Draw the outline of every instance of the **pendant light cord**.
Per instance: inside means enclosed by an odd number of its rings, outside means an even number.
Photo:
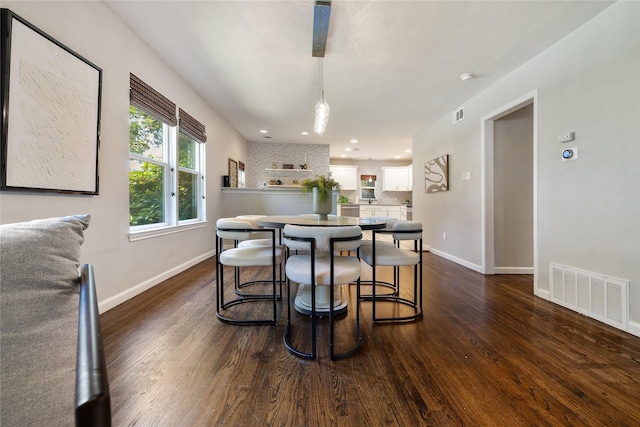
[[[324,97],[323,76],[323,58],[319,58],[318,65],[318,84],[319,90],[318,97],[319,99]]]

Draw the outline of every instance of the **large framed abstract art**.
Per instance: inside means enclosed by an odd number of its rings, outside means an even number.
[[[449,189],[448,179],[449,171],[449,155],[444,155],[429,161],[425,162],[425,193],[432,193],[446,191]]]
[[[90,62],[9,10],[1,9],[2,27],[1,43],[2,47],[0,84],[2,117],[1,132],[1,190],[28,191],[41,191],[95,195],[99,193],[99,144],[102,70]]]

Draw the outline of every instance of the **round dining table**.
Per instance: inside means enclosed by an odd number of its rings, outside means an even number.
[[[358,225],[364,230],[380,229],[386,227],[386,220],[379,218],[367,218],[336,216],[331,216],[326,219],[321,219],[316,215],[278,215],[261,217],[257,220],[257,224],[264,227],[283,229],[287,224],[303,226],[333,227]],[[308,315],[312,313],[311,306],[311,286],[308,284],[299,284],[298,290],[294,302],[294,308],[299,312]],[[316,314],[321,316],[329,313],[329,294],[327,286],[316,287]],[[334,303],[334,313],[339,315],[346,312],[348,308],[348,299],[346,294],[341,289],[336,295]]]
[[[336,216],[331,216],[327,219],[320,219],[318,215],[278,215],[274,216],[268,216],[262,217],[257,220],[257,224],[264,227],[275,228],[283,228],[288,224],[304,226],[320,226],[324,227],[331,226],[351,226],[358,225],[364,230],[380,229],[386,227],[386,221],[379,218],[367,218]]]

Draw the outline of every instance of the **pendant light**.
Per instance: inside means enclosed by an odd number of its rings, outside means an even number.
[[[318,102],[315,107],[315,116],[314,127],[313,132],[318,135],[323,135],[326,129],[328,123],[330,108],[328,104],[325,99],[323,84],[323,60],[324,59],[320,58],[318,64],[318,75],[320,98]]]

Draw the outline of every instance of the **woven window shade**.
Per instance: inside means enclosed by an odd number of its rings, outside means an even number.
[[[206,142],[207,138],[204,125],[195,119],[179,107],[179,132],[183,133],[196,141],[202,143]]]
[[[171,126],[177,126],[176,109],[176,105],[147,84],[134,75],[130,73],[130,101],[131,105],[142,110],[157,119]]]

